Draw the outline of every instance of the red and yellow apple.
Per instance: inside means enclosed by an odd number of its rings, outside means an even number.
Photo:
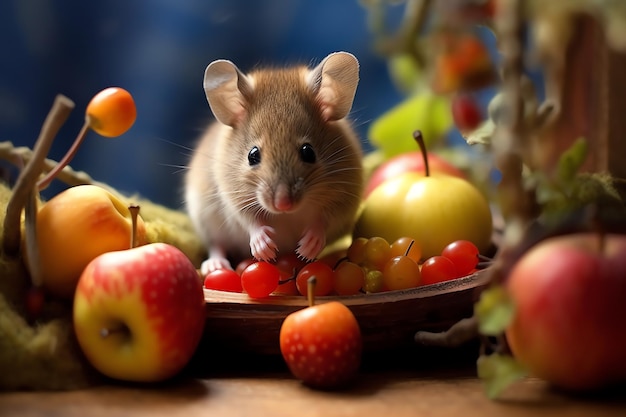
[[[44,288],[50,293],[56,296],[69,299],[73,296],[78,280],[83,270],[92,259],[106,252],[131,248],[131,235],[132,223],[128,204],[103,188],[93,185],[80,185],[66,189],[42,205],[37,214],[37,243],[39,254],[39,262]],[[140,217],[137,224],[136,245],[146,244],[145,226]]]
[[[384,182],[394,178],[406,172],[416,172],[425,175],[424,158],[420,150],[400,154],[387,160],[375,169],[368,180],[364,192],[364,199],[377,187]],[[429,170],[433,173],[444,173],[466,179],[466,175],[458,168],[437,155],[429,152],[428,157]]]
[[[508,278],[507,287],[516,308],[513,322],[507,330],[506,335],[513,354],[534,375],[565,389],[578,390],[596,389],[612,383],[626,381],[626,361],[624,357],[626,350],[626,235],[606,235],[602,242],[599,235],[594,233],[584,233],[547,239],[531,248],[514,266]]]
[[[353,236],[370,238],[376,236],[383,237],[390,243],[402,237],[411,237],[422,249],[422,260],[440,254],[445,246],[456,240],[467,240],[472,242],[482,251],[486,250],[491,242],[492,224],[492,216],[488,201],[478,189],[466,180],[454,176],[436,173],[429,176],[410,171],[383,183],[371,192],[364,202],[363,207],[356,224]]]
[[[201,338],[205,320],[204,295],[200,277],[190,260],[176,247],[163,243],[154,243],[130,249],[105,253],[97,257],[89,263],[80,277],[74,300],[73,321],[78,342],[87,359],[98,371],[109,377],[126,381],[147,382],[161,381],[177,374],[190,360]]]

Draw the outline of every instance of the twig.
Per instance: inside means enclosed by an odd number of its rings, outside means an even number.
[[[5,254],[9,256],[15,256],[19,253],[21,237],[21,214],[27,200],[43,168],[45,158],[49,151],[53,141],[61,127],[66,121],[74,107],[73,101],[62,95],[57,95],[52,107],[45,120],[34,148],[32,158],[25,166],[18,178],[7,206],[4,222],[4,230],[2,246]]]
[[[56,175],[56,179],[70,186],[89,184],[99,186],[116,195],[121,195],[113,188],[104,183],[94,180],[89,174],[84,171],[76,171],[71,166],[67,165]],[[24,163],[28,163],[33,157],[33,151],[27,147],[14,147],[10,141],[0,142],[0,158],[8,161],[18,166]],[[59,163],[54,160],[46,158],[43,162],[44,166],[43,171],[45,173],[52,171]]]
[[[472,317],[463,319],[456,323],[447,330],[439,333],[419,331],[415,334],[414,339],[417,344],[424,346],[431,346],[451,348],[458,347],[474,339],[478,336],[478,320],[474,317]]]
[[[419,66],[423,68],[425,58],[421,50],[418,49],[416,40],[426,21],[432,0],[408,0],[406,3],[404,14],[399,28],[396,33],[379,41],[376,48],[384,55],[389,56],[404,52],[411,55]]]

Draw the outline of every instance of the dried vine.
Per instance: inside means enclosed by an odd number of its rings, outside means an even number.
[[[4,220],[4,232],[2,238],[2,246],[5,254],[12,257],[17,256],[20,250],[21,238],[21,218],[22,212],[43,169],[45,160],[53,141],[61,127],[65,123],[74,107],[73,101],[62,95],[57,95],[50,111],[45,120],[34,148],[32,157],[24,167],[15,184],[11,198],[8,203]]]

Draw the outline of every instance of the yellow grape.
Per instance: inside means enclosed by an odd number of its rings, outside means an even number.
[[[366,259],[365,261],[366,265],[374,269],[382,270],[384,266],[390,258],[391,248],[387,240],[381,237],[371,237],[365,245],[365,251]]]
[[[398,256],[407,256],[417,263],[420,261],[422,253],[421,252],[421,248],[418,242],[416,242],[413,238],[407,237],[402,237],[394,241],[391,245],[391,251],[390,255],[392,258]],[[407,252],[409,245],[411,249]]]
[[[365,273],[363,269],[355,263],[349,261],[345,261],[340,263],[334,271],[334,277],[333,284],[335,293],[339,295],[353,295],[358,294],[363,287],[365,282]]]
[[[363,289],[364,289],[366,293],[377,293],[383,291],[384,287],[383,280],[383,273],[378,270],[368,270],[365,276],[365,280]]]
[[[365,246],[369,240],[363,237],[359,237],[354,239],[351,244],[347,251],[347,256],[350,261],[357,264],[361,264],[365,262]]]
[[[391,290],[397,290],[417,287],[421,281],[421,274],[418,264],[410,258],[406,256],[397,256],[389,260],[389,261],[385,266],[383,272],[383,280],[385,287]]]

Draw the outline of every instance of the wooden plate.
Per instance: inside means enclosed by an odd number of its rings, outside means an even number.
[[[487,282],[484,270],[475,274],[454,280],[405,290],[350,296],[316,297],[316,304],[336,300],[348,306],[354,314],[361,328],[365,351],[373,351],[407,346],[414,343],[413,336],[417,330],[436,331],[444,331],[459,320],[472,315],[473,306],[481,290]],[[279,354],[279,333],[282,322],[288,314],[307,306],[307,300],[301,296],[273,296],[259,300],[250,299],[246,294],[225,292],[205,289],[207,321],[205,327],[205,338],[218,349],[261,354]]]

